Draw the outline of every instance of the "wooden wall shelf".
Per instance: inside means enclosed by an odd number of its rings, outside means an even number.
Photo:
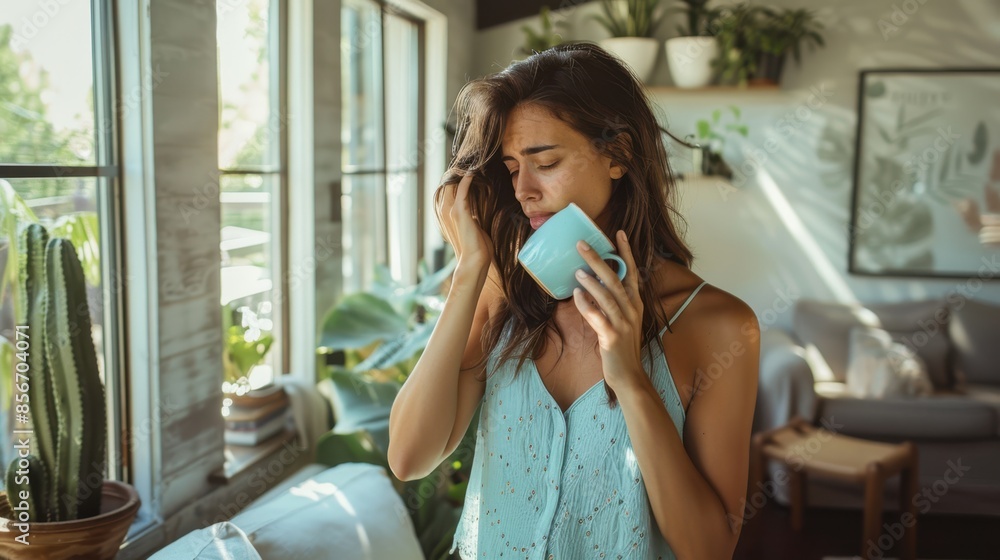
[[[779,84],[766,84],[764,85],[749,85],[744,87],[725,85],[712,85],[699,88],[681,88],[674,86],[646,86],[647,91],[653,95],[668,94],[691,93],[713,93],[734,94],[747,93],[770,92],[778,92],[782,90]]]

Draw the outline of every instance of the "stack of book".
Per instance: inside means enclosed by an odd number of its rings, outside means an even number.
[[[231,398],[234,402],[224,410],[225,427],[224,438],[226,444],[239,445],[256,445],[283,431],[291,419],[288,397],[280,385],[252,396],[244,396]]]

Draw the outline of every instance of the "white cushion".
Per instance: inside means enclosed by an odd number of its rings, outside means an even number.
[[[953,385],[948,360],[951,343],[947,331],[949,311],[944,301],[932,300],[870,305],[832,303],[802,298],[796,302],[793,319],[795,334],[805,348],[813,344],[829,365],[833,381],[845,382],[849,356],[849,329],[857,325],[884,329],[891,333],[894,339],[912,349],[921,357],[927,366],[928,372],[936,388],[946,389]]]
[[[199,530],[193,531],[152,555],[150,560],[262,560],[247,536],[239,527],[230,522],[224,521]]]
[[[849,357],[846,378],[847,390],[856,397],[869,398],[882,398],[900,396],[925,396],[933,393],[933,386],[924,361],[909,347],[893,340],[892,335],[884,329],[856,326],[849,330]]]
[[[378,558],[401,560],[424,560],[423,555],[407,510],[382,467],[361,463],[346,463],[317,474],[291,488],[285,493],[236,515],[231,521],[244,530],[263,560],[367,560]]]

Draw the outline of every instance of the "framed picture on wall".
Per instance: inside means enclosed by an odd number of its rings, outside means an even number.
[[[860,71],[858,93],[857,128],[849,242],[849,272],[860,275],[970,278],[978,277],[984,280],[1000,278],[1000,68],[992,69],[885,69]]]

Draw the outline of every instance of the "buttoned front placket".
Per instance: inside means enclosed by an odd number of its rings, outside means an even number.
[[[549,475],[546,479],[547,499],[546,507],[539,521],[539,530],[534,541],[544,543],[536,549],[540,553],[534,558],[548,560],[553,560],[554,556],[548,552],[549,544],[549,536],[552,532],[552,528],[555,518],[556,510],[560,501],[563,474],[567,445],[569,439],[567,418],[568,410],[564,414],[555,402],[550,402],[547,406],[551,411],[558,430],[551,447],[547,465]]]

